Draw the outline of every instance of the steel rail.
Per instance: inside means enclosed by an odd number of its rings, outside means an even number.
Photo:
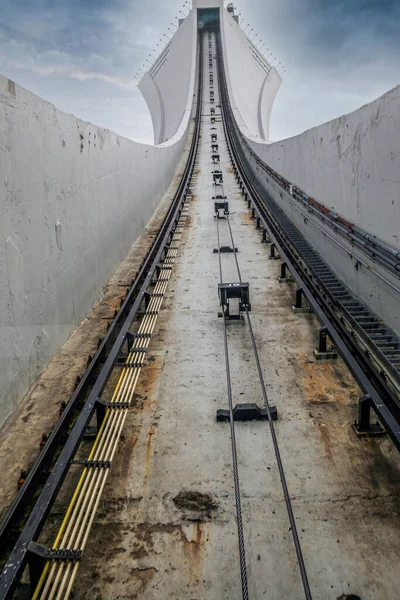
[[[202,54],[198,49],[197,68],[198,75],[197,104],[192,141],[186,166],[170,209],[165,220],[133,287],[125,300],[117,317],[118,326],[107,334],[89,368],[100,362],[101,368],[79,414],[34,506],[29,515],[0,575],[0,600],[10,599],[28,561],[31,542],[36,541],[42,529],[59,490],[66,476],[86,430],[99,403],[103,391],[112,372],[131,325],[140,308],[148,289],[153,281],[156,270],[162,261],[162,256],[178,226],[180,216],[189,190],[194,168],[200,132],[201,98],[202,83],[201,74]],[[27,498],[31,501],[38,488],[38,473],[43,472],[43,460],[47,466],[54,457],[54,447],[60,443],[59,433],[56,441],[52,435],[37,461],[23,494],[18,495],[6,517],[2,529],[4,539],[16,524],[27,504]],[[81,399],[77,388],[55,430],[66,432],[66,415],[76,408],[77,398]],[[84,378],[88,386],[88,377]]]
[[[219,58],[220,64],[222,95],[225,101],[220,105],[224,107],[226,124],[225,132],[231,147],[231,154],[234,161],[236,174],[241,183],[243,193],[252,204],[262,228],[267,232],[294,279],[303,293],[309,305],[328,332],[330,338],[368,399],[371,405],[388,432],[396,446],[400,449],[400,410],[398,396],[387,384],[384,374],[377,372],[369,357],[369,353],[364,351],[360,346],[355,329],[351,330],[344,322],[344,312],[332,296],[321,284],[313,269],[301,255],[286,233],[284,225],[292,224],[268,194],[254,179],[251,168],[242,148],[238,128],[230,107],[222,58]],[[270,208],[272,204],[279,215],[279,220]],[[219,40],[219,57],[222,57],[222,46]]]

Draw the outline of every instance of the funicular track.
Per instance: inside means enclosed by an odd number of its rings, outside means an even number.
[[[200,135],[202,88],[202,55],[200,38],[197,54],[198,88],[191,145],[185,169],[172,203],[148,254],[121,307],[72,397],[66,405],[61,417],[27,476],[23,485],[0,525],[0,547],[6,562],[0,577],[0,599],[12,598],[26,567],[29,567],[29,584],[32,598],[69,598],[83,551],[86,544],[97,507],[108,476],[134,392],[169,281],[187,218],[195,169],[195,164]],[[80,478],[57,536],[51,549],[36,543],[39,537],[62,485],[72,467],[83,469]],[[87,458],[75,460],[86,431],[96,417],[98,434]],[[101,398],[108,381],[119,372],[114,392],[110,401]],[[130,331],[140,315],[138,331]]]
[[[371,423],[371,408],[373,409],[397,448],[400,449],[400,342],[391,330],[383,323],[347,288],[294,226],[255,177],[244,150],[250,151],[247,143],[239,130],[231,109],[223,63],[222,44],[218,33],[218,64],[223,124],[235,175],[245,200],[258,228],[263,231],[263,241],[271,243],[271,257],[282,259],[282,278],[291,277],[297,285],[296,307],[301,309],[303,299],[316,315],[322,326],[320,333],[319,351],[327,352],[326,339],[330,339],[365,394],[359,401],[358,420],[354,428],[359,435],[379,435],[384,432],[380,426]],[[269,173],[269,168],[258,158],[265,171]]]
[[[204,31],[200,41],[197,109],[192,144],[184,175],[165,221],[118,315],[56,427],[2,524],[0,538],[3,548],[8,536],[20,527],[21,519],[42,486],[43,476],[50,470],[39,496],[23,526],[21,534],[12,549],[0,578],[0,599],[11,598],[25,567],[29,565],[33,598],[69,598],[82,552],[85,547],[96,510],[107,479],[134,390],[140,374],[177,253],[186,219],[201,126],[203,55]],[[400,447],[400,407],[397,394],[396,367],[385,374],[381,364],[388,358],[375,343],[376,338],[359,330],[360,323],[351,328],[351,313],[346,320],[342,306],[357,306],[357,301],[343,285],[333,289],[341,295],[340,303],[325,281],[336,282],[334,275],[256,181],[243,149],[244,142],[238,130],[230,107],[223,65],[221,44],[218,32],[208,38],[216,42],[217,74],[225,139],[238,184],[266,241],[271,242],[271,256],[278,252],[283,264],[283,275],[288,270],[298,286],[298,302],[303,296],[323,325],[323,336],[328,335],[366,394],[360,405],[359,426],[368,430],[370,418],[369,407],[373,407],[395,443]],[[273,422],[273,410],[269,403],[248,307],[244,305],[243,310],[251,339],[257,370],[292,534],[305,597],[312,598]],[[60,488],[70,468],[74,464],[83,471],[52,550],[36,544]],[[228,334],[225,318],[226,306],[222,305],[222,313],[236,505],[242,590],[242,598],[248,598],[246,565],[241,509],[232,394],[229,370]],[[96,413],[98,424],[98,436],[87,458],[74,461],[84,434]],[[111,375],[116,369],[120,375],[111,401],[102,400],[101,395]],[[391,344],[393,337],[383,325],[376,323],[372,331]],[[228,216],[227,221],[239,283],[243,282]],[[219,222],[216,218],[220,283],[223,283]],[[130,331],[134,320],[144,303],[143,317],[137,332]],[[362,344],[363,339],[372,350],[376,346],[376,356],[366,351]],[[63,439],[67,435],[67,441],[60,451]],[[214,63],[210,60],[210,74]]]

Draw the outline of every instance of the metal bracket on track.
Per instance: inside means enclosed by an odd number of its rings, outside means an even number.
[[[27,560],[29,568],[30,582],[29,586],[31,595],[32,597],[38,584],[46,562],[50,560],[61,562],[76,562],[81,560],[82,554],[82,550],[78,549],[67,549],[63,548],[57,549],[52,549],[44,546],[32,540],[28,545]]]

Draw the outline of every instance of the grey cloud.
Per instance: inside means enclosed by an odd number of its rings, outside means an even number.
[[[152,134],[149,114],[133,82],[134,73],[164,33],[184,0],[154,0],[147,2],[140,0],[34,0],[4,0],[0,5],[0,71],[53,102],[62,109],[115,130],[119,133],[151,141]],[[273,111],[271,133],[275,139],[298,133],[307,128],[351,110],[376,97],[400,82],[400,1],[391,0],[237,0],[238,9],[249,19],[254,29],[277,58],[286,65],[287,71]]]
[[[272,0],[237,0],[238,9],[270,49],[275,57],[284,64],[287,70],[272,113],[271,136],[276,139],[293,135],[313,126],[351,111],[383,94],[400,82],[400,3],[396,0],[301,0]]]

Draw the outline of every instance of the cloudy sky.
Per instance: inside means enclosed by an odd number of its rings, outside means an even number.
[[[63,110],[132,138],[152,142],[153,138],[150,116],[133,79],[136,71],[174,21],[182,7],[182,0],[0,0],[0,72],[53,103]],[[298,133],[310,127],[355,109],[400,83],[400,0],[236,0],[235,5],[250,28],[264,41],[276,59],[285,65],[284,82],[277,98],[272,118],[271,137],[277,139]]]

